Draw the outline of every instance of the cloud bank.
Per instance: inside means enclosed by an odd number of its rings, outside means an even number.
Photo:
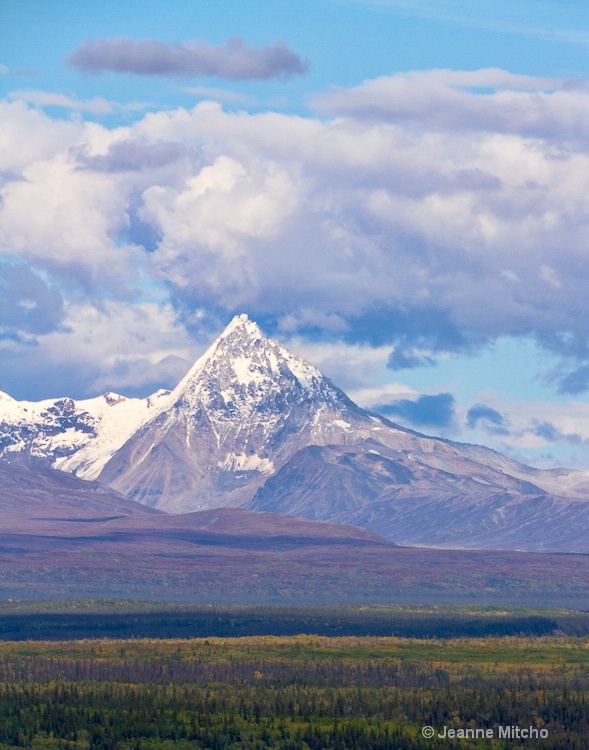
[[[88,39],[70,55],[67,64],[71,67],[89,73],[111,72],[132,74],[141,76],[198,77],[214,77],[231,80],[260,80],[283,76],[303,75],[309,66],[281,40],[270,46],[258,48],[249,45],[239,37],[230,38],[223,46],[214,46],[204,43],[188,44],[168,43],[152,39],[137,41],[125,37],[113,39]]]
[[[530,337],[561,359],[554,386],[570,394],[589,388],[588,206],[589,178],[589,92],[583,83],[519,76],[495,69],[470,72],[446,71],[395,75],[314,99],[321,116],[228,112],[210,100],[192,108],[150,112],[126,127],[109,127],[81,120],[59,121],[20,101],[0,104],[0,252],[30,266],[65,298],[99,306],[107,299],[131,306],[139,299],[166,301],[183,330],[201,336],[205,319],[211,330],[237,312],[248,311],[270,331],[348,346],[387,347],[389,370],[434,365],[439,358],[475,352],[500,337]],[[481,426],[483,414],[471,415]]]

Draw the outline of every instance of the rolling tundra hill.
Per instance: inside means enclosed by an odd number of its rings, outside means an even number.
[[[57,524],[70,524],[75,521],[92,523],[112,519],[136,516],[161,516],[161,512],[144,506],[97,482],[85,481],[64,472],[48,469],[34,469],[16,465],[0,460],[0,533],[19,531],[29,534],[38,533],[40,529],[50,523],[55,530]]]

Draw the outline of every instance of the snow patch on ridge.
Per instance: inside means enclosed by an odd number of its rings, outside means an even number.
[[[341,419],[334,419],[336,420],[332,420],[332,423],[346,431],[348,431],[352,429],[352,427],[351,423]]]
[[[227,471],[239,472],[240,471],[257,471],[263,474],[272,474],[274,471],[274,464],[267,458],[261,457],[255,454],[251,455],[229,453],[223,461],[217,463],[218,468]]]

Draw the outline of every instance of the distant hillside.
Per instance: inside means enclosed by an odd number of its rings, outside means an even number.
[[[161,516],[160,512],[144,506],[97,482],[88,482],[66,473],[48,469],[32,469],[0,460],[0,531],[4,533],[9,530],[36,533],[48,520],[54,523],[57,518],[69,523],[76,518],[91,521],[122,516]]]

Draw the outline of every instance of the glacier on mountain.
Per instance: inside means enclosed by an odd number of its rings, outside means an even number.
[[[91,480],[96,478],[109,458],[118,450],[157,406],[161,399],[170,393],[166,390],[161,390],[147,398],[129,398],[110,392],[95,398],[77,401],[69,398],[46,399],[38,402],[18,401],[0,391],[0,456],[17,464],[38,467],[49,467],[73,473],[82,478]]]

